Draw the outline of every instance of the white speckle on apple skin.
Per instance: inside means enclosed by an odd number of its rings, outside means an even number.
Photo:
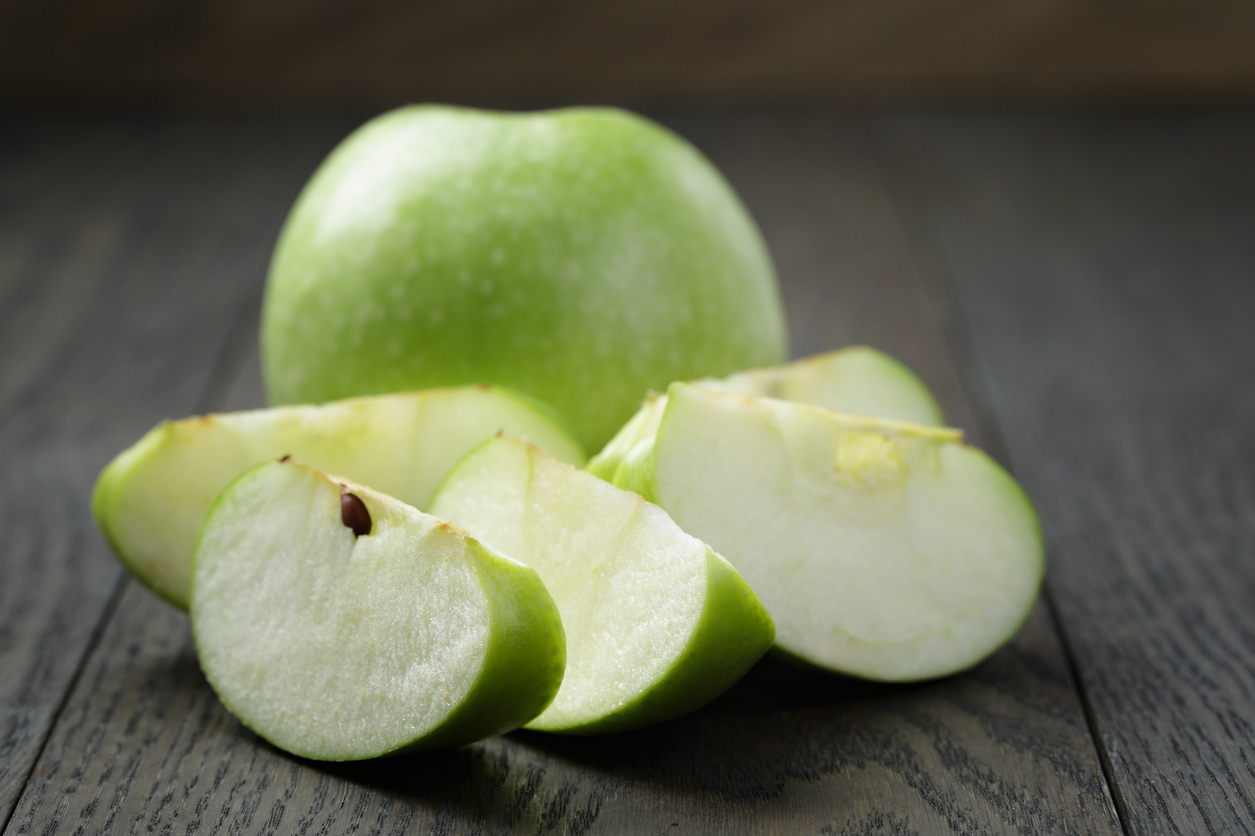
[[[492,135],[467,124],[464,118],[446,117],[433,124],[403,126],[402,130],[375,131],[376,151],[364,160],[355,158],[335,189],[329,194],[317,228],[315,243],[320,244],[346,234],[354,234],[364,229],[378,229],[392,224],[411,194],[411,183],[435,180],[447,186],[449,180],[454,179],[465,188],[467,173],[474,168],[485,145],[493,141]],[[338,161],[334,155],[327,163],[333,167]],[[369,125],[363,133],[372,131]]]

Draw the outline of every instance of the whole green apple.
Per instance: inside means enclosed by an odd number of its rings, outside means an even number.
[[[776,364],[786,357],[785,327],[772,264],[758,230],[734,192],[712,165],[688,143],[646,119],[616,109],[582,108],[513,115],[441,106],[414,106],[380,116],[348,137],[315,173],[290,214],[277,246],[268,281],[261,330],[263,365],[269,397],[274,404],[330,400],[355,395],[481,382],[508,385],[548,402],[566,414],[589,449],[599,449],[635,410],[647,389],[664,389],[672,380],[725,375],[738,369]]]

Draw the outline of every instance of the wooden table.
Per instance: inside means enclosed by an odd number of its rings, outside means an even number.
[[[659,114],[716,160],[760,220],[779,267],[796,356],[857,342],[881,347],[910,364],[936,392],[950,420],[1012,470],[1037,505],[1049,547],[1048,587],[1030,621],[1010,645],[967,674],[906,688],[871,685],[763,663],[723,698],[689,717],[636,733],[576,740],[522,732],[446,753],[353,765],[324,765],[290,757],[257,740],[224,711],[198,671],[185,619],[122,572],[89,518],[88,493],[102,464],[161,418],[262,404],[255,348],[260,290],[276,230],[306,176],[362,115],[72,117],[11,115],[0,122],[0,826],[6,834],[177,833],[1226,833],[1255,831],[1255,112],[1140,112]]]

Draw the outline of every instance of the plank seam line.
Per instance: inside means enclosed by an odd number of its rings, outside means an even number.
[[[68,705],[90,660],[115,612],[129,577],[125,572],[119,572],[109,597],[76,665],[75,670],[56,709],[51,716],[37,755],[33,760],[22,783],[22,791],[16,794],[12,807],[8,810],[0,827],[0,833],[7,833],[10,824],[28,790],[34,775],[44,757],[61,717]]]
[[[952,315],[957,322],[953,328],[943,327],[944,339],[967,360],[974,371],[966,376],[976,379],[960,381],[970,399],[987,446],[1004,464],[1011,475],[1016,476],[1010,453],[999,424],[987,399],[988,385],[972,344],[969,327],[949,271],[943,267],[940,271],[947,295],[953,300],[955,309]],[[1042,584],[1041,594],[1060,644],[1101,769],[1109,799],[1117,820],[1126,836],[1131,836],[1129,811],[1115,778],[1114,770],[1101,737],[1097,716],[1087,687],[1081,678],[1072,641],[1060,617],[1048,573]]]
[[[1052,588],[1047,584],[1043,584],[1042,596],[1062,644],[1070,675],[1080,698],[1082,710],[1090,734],[1096,748],[1099,761],[1117,818],[1126,834],[1133,836],[1127,823],[1132,820],[1128,806],[1115,780],[1114,766],[1111,761],[1107,749],[1103,744],[1096,714],[1089,697],[1088,691],[1081,678],[1071,640],[1059,616],[1057,605]]]
[[[971,402],[987,445],[1013,477],[1015,473],[1009,448],[988,399],[988,384],[971,336],[971,331],[958,292],[943,255],[939,262],[940,281],[952,306],[953,327],[943,327],[944,338],[972,370],[961,383]],[[1118,784],[1099,729],[1099,721],[1088,689],[1081,678],[1073,644],[1059,613],[1048,572],[1042,584],[1041,594],[1059,641],[1098,760],[1115,817],[1126,836],[1131,836],[1129,809]]]
[[[875,159],[881,178],[890,185],[891,211],[898,217],[901,228],[908,233],[913,230],[920,236],[912,239],[918,244],[909,248],[915,258],[923,258],[917,247],[921,244],[932,252],[926,263],[933,270],[925,270],[917,263],[915,273],[919,282],[929,284],[926,274],[932,273],[937,292],[925,294],[951,357],[963,361],[954,367],[960,372],[960,386],[968,399],[986,446],[1014,477],[1009,448],[988,397],[988,382],[977,352],[972,332],[944,245],[930,220],[911,212],[913,223],[908,224],[900,188],[893,185],[898,182],[888,171],[883,143],[876,143]],[[1042,585],[1041,595],[1058,638],[1099,763],[1112,811],[1125,836],[1132,836],[1128,806],[1115,780],[1114,769],[1102,742],[1096,712],[1084,681],[1080,678],[1073,645],[1059,615],[1048,575]],[[934,193],[920,166],[915,148],[903,148],[902,163],[918,194],[935,207]],[[908,144],[919,146],[918,129],[912,122],[904,127]],[[900,140],[887,139],[901,148]],[[937,310],[938,303],[946,306],[944,311]],[[888,132],[882,129],[879,133],[883,138]]]
[[[22,789],[0,823],[0,833],[6,833],[30,785],[35,772],[43,759],[54,732],[90,660],[115,612],[124,589],[130,578],[127,572],[120,572],[99,619],[91,634],[64,693],[49,722],[38,752],[22,783]],[[250,312],[260,300],[262,287],[259,282],[257,287],[246,295],[233,317],[222,346],[217,353],[204,389],[194,408],[197,413],[205,412],[226,393],[225,387],[247,352],[233,350],[251,318]]]

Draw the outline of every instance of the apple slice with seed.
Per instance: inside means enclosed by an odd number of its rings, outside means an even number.
[[[1036,601],[1044,569],[1042,540],[1035,512],[1019,486],[989,457],[963,443],[960,431],[859,417],[802,404],[715,392],[696,385],[671,385],[653,436],[638,443],[616,472],[615,483],[660,504],[683,529],[714,547],[743,574],[776,620],[778,646],[788,653],[832,670],[875,680],[908,681],[945,675],[975,665],[1012,637]]]
[[[942,412],[927,388],[907,367],[883,352],[864,346],[853,346],[772,367],[743,371],[724,378],[709,378],[693,382],[708,389],[756,397],[768,397],[824,407],[847,413],[904,421],[924,425],[940,425],[944,423]],[[666,395],[649,395],[639,411],[588,465],[589,471],[610,481],[614,480],[616,470],[635,445],[653,436],[666,406]]]
[[[194,417],[160,424],[104,468],[91,499],[94,516],[121,560],[141,581],[176,606],[187,608],[189,563],[196,534],[215,495],[236,476],[253,465],[288,454],[312,466],[360,481],[421,509],[447,471],[462,455],[497,432],[524,437],[566,462],[583,463],[584,451],[554,412],[539,402],[499,386],[472,386],[343,400],[320,406],[298,406]]]
[[[497,549],[535,568],[556,601],[567,634],[568,664],[563,686],[551,706],[528,726],[539,730],[581,734],[624,730],[670,719],[705,704],[738,680],[771,645],[774,631],[770,617],[740,575],[705,544],[683,532],[661,509],[586,472],[551,458],[530,444],[499,437],[474,450],[449,475],[434,499],[431,512],[465,527]]]
[[[196,546],[192,571],[190,618],[200,665],[225,706],[248,727],[280,748],[301,756],[325,760],[352,760],[424,748],[459,745],[516,728],[542,711],[558,690],[564,667],[564,637],[557,609],[535,571],[485,547],[463,531],[381,493],[285,460],[249,469],[221,493],[207,517]]]

